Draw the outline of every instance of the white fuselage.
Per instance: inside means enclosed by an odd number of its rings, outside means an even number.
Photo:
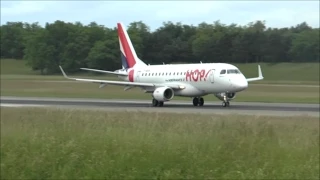
[[[164,65],[137,66],[127,70],[129,75],[125,78],[118,77],[126,81],[146,83],[161,84],[164,86],[167,84],[176,84],[183,85],[184,89],[175,91],[175,96],[183,96],[190,97],[203,96],[209,94],[221,93],[226,92],[237,92],[245,90],[248,86],[247,80],[237,67],[229,64],[223,63],[204,63],[200,64],[186,64]],[[146,92],[150,92],[154,91],[154,88],[144,88]]]

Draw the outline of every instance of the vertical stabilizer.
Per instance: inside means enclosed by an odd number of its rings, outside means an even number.
[[[135,66],[147,66],[145,63],[138,58],[134,48],[130,39],[127,33],[127,32],[122,24],[123,23],[117,23],[118,33],[119,42],[120,46],[121,55],[122,63],[123,68],[126,69],[131,68]]]

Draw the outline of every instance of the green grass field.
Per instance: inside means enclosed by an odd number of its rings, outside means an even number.
[[[104,178],[113,179],[243,179],[319,179],[319,119],[311,117],[279,117],[231,115],[227,116],[216,115],[153,113],[125,112],[119,113],[94,110],[76,110],[29,108],[1,108],[1,179],[100,179]]]
[[[52,97],[69,97],[115,99],[151,99],[150,94],[145,94],[139,89],[133,89],[127,92],[123,91],[123,87],[115,86],[108,86],[100,90],[97,84],[87,83],[80,83],[64,79],[62,75],[44,76],[37,75],[29,69],[31,68],[25,66],[25,62],[20,60],[1,60],[1,96],[29,96]],[[267,64],[261,64],[262,70],[266,80],[251,83],[246,91],[237,94],[236,101],[267,102],[312,103],[319,103],[319,63],[294,64],[283,63],[275,65]],[[248,77],[253,77],[257,76],[257,64],[248,64],[246,65],[238,65],[241,71]],[[71,76],[84,77],[97,78],[101,79],[118,80],[116,77],[112,76],[85,74]],[[218,101],[213,95],[204,97],[206,101]],[[275,86],[273,85],[282,83],[291,85],[293,86]],[[174,97],[178,100],[189,100],[188,98],[184,98]]]

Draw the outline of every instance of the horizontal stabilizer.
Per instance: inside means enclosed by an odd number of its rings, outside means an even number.
[[[133,88],[133,86],[126,86],[124,89],[124,91],[127,91]]]
[[[258,77],[252,78],[248,78],[247,81],[248,82],[256,81],[261,80],[265,79],[264,78],[262,74],[261,68],[259,64],[258,67]]]
[[[100,88],[102,88],[106,86],[106,84],[104,83],[100,83],[99,89]]]
[[[125,76],[129,75],[126,73],[122,73],[110,71],[100,70],[96,69],[84,68],[80,68],[80,69],[89,71],[98,72],[104,73],[118,75]]]

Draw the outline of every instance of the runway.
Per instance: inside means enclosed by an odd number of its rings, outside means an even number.
[[[1,97],[1,106],[13,107],[22,106],[32,106],[68,108],[78,108],[93,109],[117,111],[134,111],[157,112],[191,113],[222,114],[237,114],[260,115],[285,116],[295,116],[299,115],[306,116],[315,116],[319,117],[319,104],[301,104],[279,103],[264,103],[234,102],[230,102],[230,107],[222,107],[221,103],[220,101],[210,102],[205,102],[204,106],[200,107],[193,107],[191,100],[187,101],[183,101],[173,100],[169,102],[165,102],[164,107],[151,107],[151,100],[124,100],[116,99],[112,100],[90,99],[68,98],[49,98],[27,97]]]

